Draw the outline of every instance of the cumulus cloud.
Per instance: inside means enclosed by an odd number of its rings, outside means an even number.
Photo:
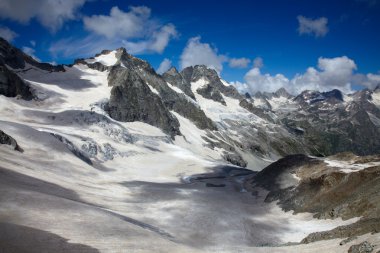
[[[85,57],[98,53],[103,49],[113,49],[122,46],[126,48],[128,52],[132,54],[151,53],[162,53],[169,43],[171,39],[177,36],[176,27],[172,24],[160,24],[157,19],[151,18],[151,10],[146,6],[129,7],[129,11],[125,12],[116,6],[111,8],[109,15],[94,15],[90,17],[84,17],[83,21],[85,28],[91,33],[83,38],[66,38],[52,43],[49,50],[53,56],[74,57],[80,56]]]
[[[164,26],[160,29],[158,31],[154,31],[151,36],[151,37],[145,40],[141,40],[134,42],[123,40],[123,44],[128,51],[129,53],[136,54],[147,52],[162,53],[167,46],[171,38],[177,36],[177,32],[173,24],[169,24]]]
[[[39,58],[35,56],[35,49],[28,47],[24,46],[23,48],[22,46],[22,51],[30,56],[37,61],[41,62],[40,61],[40,59]]]
[[[329,20],[325,17],[315,18],[317,19],[307,18],[300,15],[297,17],[299,24],[298,31],[300,35],[306,34],[310,35],[314,35],[316,37],[323,37],[327,34],[329,30],[327,25]]]
[[[260,57],[256,57],[253,61],[253,66],[256,68],[262,68],[264,66],[263,59]]]
[[[47,28],[52,32],[54,32],[61,28],[65,21],[70,20],[76,19],[78,15],[78,11],[87,0],[35,0],[31,1],[19,0],[2,0],[0,3],[0,15],[2,18],[6,18],[17,21],[24,24],[28,23],[31,19],[36,18],[41,24]]]
[[[177,32],[175,26],[172,24],[161,25],[155,20],[151,19],[151,9],[144,6],[129,7],[129,12],[124,12],[116,6],[111,8],[110,14],[109,16],[101,15],[94,15],[90,17],[84,17],[83,21],[86,29],[94,33],[105,37],[109,40],[121,40],[123,44],[129,53],[136,54],[147,52],[162,53],[172,38],[177,36]]]
[[[345,56],[341,57],[331,58],[324,58],[320,57],[318,60],[318,67],[320,71],[310,66],[304,74],[295,76],[292,81],[291,87],[294,91],[299,92],[306,89],[322,90],[322,91],[334,89],[339,89],[345,92],[350,92],[354,80],[353,73],[357,68],[357,67],[354,61]]]
[[[284,75],[280,74],[274,75],[276,76],[272,76],[269,74],[262,74],[259,68],[255,67],[254,67],[246,73],[245,78],[247,91],[251,94],[253,94],[257,92],[257,91],[261,91],[274,92],[282,87],[287,87],[289,83],[289,81]]]
[[[246,58],[242,57],[244,58],[233,58],[229,59],[229,66],[233,68],[246,68],[251,61],[250,59]]]
[[[190,38],[180,57],[180,67],[181,69],[185,68],[189,66],[200,65],[204,65],[210,68],[215,69],[219,74],[223,69],[223,63],[227,61],[227,57],[218,53],[217,49],[210,46],[210,44],[201,42],[201,37],[200,36],[196,37]]]
[[[102,35],[108,38],[112,38],[121,36],[124,38],[138,38],[144,36],[144,30],[149,19],[151,13],[150,9],[144,6],[136,7],[130,7],[128,12],[124,12],[116,6],[111,8],[109,16],[101,15],[94,15],[90,17],[84,17],[83,20],[85,28],[97,34]]]
[[[172,61],[166,58],[160,63],[160,64],[156,72],[159,74],[162,74],[168,70],[169,70],[172,65]]]
[[[253,94],[259,91],[273,92],[283,87],[293,94],[297,94],[305,90],[311,90],[326,91],[334,89],[338,89],[347,93],[351,92],[353,84],[361,85],[369,88],[373,88],[380,84],[380,75],[368,73],[367,75],[355,73],[357,66],[353,60],[343,55],[342,57],[328,58],[319,57],[317,68],[313,67],[308,67],[304,74],[297,74],[291,79],[289,79],[282,74],[271,75],[269,74],[262,74],[258,67],[254,67],[248,71],[244,78],[246,83],[235,83],[236,87],[243,93],[248,91],[249,93]]]
[[[12,42],[18,35],[18,34],[6,27],[0,26],[0,37],[1,37],[10,42]]]
[[[162,53],[169,43],[171,39],[175,38],[178,34],[173,24],[161,24],[158,20],[151,17],[151,9],[145,6],[129,7],[129,10],[126,12],[115,6],[111,8],[109,15],[95,15],[83,18],[84,27],[91,33],[83,38],[66,38],[52,43],[49,49],[50,53],[55,57],[61,56],[66,57],[84,57],[91,56],[99,52],[103,49],[113,49],[122,46],[126,48],[128,52],[132,54],[153,53]]]

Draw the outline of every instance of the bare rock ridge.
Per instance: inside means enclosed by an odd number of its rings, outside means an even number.
[[[380,233],[380,227],[380,178],[380,165],[372,165],[380,162],[380,156],[358,157],[349,153],[344,153],[340,155],[324,159],[313,158],[302,155],[287,156],[270,165],[247,181],[253,191],[258,188],[263,188],[269,191],[265,201],[269,202],[276,201],[286,211],[292,210],[296,213],[305,212],[314,213],[316,218],[323,219],[334,219],[339,217],[346,219],[362,217],[355,223],[328,231],[320,232],[311,234],[302,241],[306,243],[335,238],[343,238],[362,235],[368,233]],[[341,162],[347,167],[355,168],[350,174],[328,164],[329,160]]]
[[[109,104],[107,109],[111,117],[117,120],[129,122],[134,121],[140,121],[159,127],[166,133],[173,137],[176,135],[180,134],[178,121],[170,113],[163,103],[158,95],[152,92],[148,85],[139,75],[129,69],[118,66],[116,66],[111,69],[109,77],[109,85],[113,86],[110,99]]]
[[[12,46],[11,44],[4,39],[0,37],[0,64],[6,64],[14,69],[23,69],[24,71],[32,67],[36,67],[36,68],[52,72],[65,71],[63,65],[59,65],[55,66],[51,64],[47,63],[41,63],[37,61],[17,48]]]
[[[201,129],[208,129],[212,130],[216,129],[212,121],[208,119],[202,110],[184,94],[179,94],[169,87],[164,79],[154,71],[154,69],[145,61],[141,60],[126,53],[125,49],[118,49],[117,56],[120,63],[112,67],[108,78],[110,86],[114,87],[111,92],[111,96],[108,109],[111,117],[123,121],[134,121],[139,120],[159,127],[172,136],[180,134],[178,120],[170,114],[170,111],[174,111],[194,122],[195,125]]]

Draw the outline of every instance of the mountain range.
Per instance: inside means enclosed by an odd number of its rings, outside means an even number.
[[[165,252],[230,252],[255,250],[265,252],[278,248],[284,252],[300,250],[347,252],[354,243],[380,244],[380,213],[378,183],[380,173],[380,83],[374,90],[364,89],[347,95],[336,89],[325,92],[306,90],[296,95],[290,94],[283,88],[273,93],[240,94],[234,86],[221,78],[216,71],[203,65],[187,67],[180,71],[173,67],[161,75],[147,62],[131,55],[123,48],[103,51],[91,58],[77,59],[72,65],[54,65],[37,61],[0,38],[0,144],[0,203],[0,241],[4,242],[6,252],[25,252],[31,244],[35,252],[122,252],[126,250]],[[338,245],[345,237],[351,240]],[[18,237],[26,238],[21,243]]]

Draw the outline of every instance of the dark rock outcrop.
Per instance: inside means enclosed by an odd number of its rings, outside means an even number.
[[[177,87],[182,90],[185,94],[194,99],[195,99],[194,93],[192,92],[191,87],[191,83],[189,82],[185,79],[183,77],[177,70],[175,67],[172,67],[166,72],[162,75],[163,79],[172,85]]]
[[[158,95],[152,92],[147,83],[142,79],[138,73],[132,69],[118,66],[114,66],[111,70],[108,78],[110,86],[114,86],[111,91],[111,96],[107,110],[108,110],[110,116],[116,120],[128,122],[137,121],[141,121],[160,128],[166,133],[173,137],[176,135],[180,134],[179,128],[179,124],[176,118],[172,116],[168,109],[165,106]]]
[[[348,253],[369,253],[373,252],[374,248],[369,242],[365,241],[357,245],[353,245],[349,248]]]
[[[229,85],[229,86],[224,85],[216,71],[213,69],[208,68],[204,65],[197,65],[195,66],[187,67],[181,71],[181,74],[187,82],[192,83],[190,82],[195,82],[201,79],[202,78],[204,78],[209,81],[209,85],[220,92],[224,95],[230,97],[240,100],[244,98],[237,90],[234,86]]]
[[[4,132],[0,130],[0,144],[3,144],[11,146],[14,150],[21,152],[23,152],[23,149],[17,144],[16,140]]]
[[[28,86],[18,75],[14,73],[5,66],[5,64],[0,63],[0,95],[3,95],[9,97],[14,97],[19,96],[24,99],[26,100],[30,100],[33,98],[33,94],[30,90],[29,84]]]
[[[26,69],[26,62],[34,67],[44,70],[52,72],[65,71],[63,65],[57,65],[57,66],[47,63],[41,63],[37,61],[17,48],[13,47],[9,42],[2,38],[0,38],[0,64],[6,64],[14,69]]]
[[[228,162],[234,165],[241,167],[246,167],[247,165],[247,163],[239,154],[235,153],[225,153],[223,156],[224,159]]]
[[[226,103],[221,94],[217,89],[209,84],[206,84],[206,85],[198,89],[197,88],[197,93],[201,95],[205,98],[213,100],[222,104],[222,105],[226,105]]]
[[[329,166],[321,159],[312,158],[302,155],[294,155],[285,157],[270,165],[253,177],[248,182],[253,188],[260,187],[270,191],[264,200],[268,202],[276,201],[285,211],[293,210],[295,213],[304,212],[314,213],[314,217],[324,219],[333,219],[340,217],[344,219],[348,219],[356,217],[362,217],[359,221],[349,225],[339,227],[329,231],[317,232],[311,234],[301,242],[308,243],[316,241],[337,238],[344,238],[362,235],[368,233],[380,233],[380,196],[378,193],[380,190],[380,166],[373,166],[349,173],[344,172]],[[348,160],[354,164],[368,163],[380,161],[380,156],[357,157],[353,154],[349,155],[347,153],[330,158],[336,160],[342,159],[342,161]],[[294,177],[291,175],[296,175],[298,179],[294,181]]]
[[[195,103],[183,94],[178,93],[169,87],[164,79],[154,71],[154,70],[147,62],[132,56],[126,53],[125,49],[122,48],[117,51],[116,55],[123,66],[119,65],[113,67],[109,75],[109,85],[114,86],[110,101],[111,108],[114,112],[110,115],[116,119],[120,119],[122,114],[127,114],[131,107],[131,114],[127,117],[131,120],[139,118],[145,122],[159,127],[172,136],[179,134],[178,123],[177,119],[171,115],[169,111],[173,110],[184,117],[192,121],[198,128],[203,129],[215,130],[216,128],[214,124]],[[142,102],[136,107],[135,105],[123,103],[119,104],[119,99],[124,96],[130,97],[128,101],[136,100],[135,103]],[[131,116],[137,113],[136,108],[144,110],[143,116],[139,117]],[[152,93],[148,85],[158,91],[159,95]],[[147,101],[147,106],[143,105],[143,101]],[[135,87],[129,90],[125,87]],[[160,119],[161,115],[165,118]],[[124,107],[118,109],[116,107]],[[128,95],[123,93],[129,93]]]

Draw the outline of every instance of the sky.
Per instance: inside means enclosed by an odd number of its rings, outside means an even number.
[[[190,65],[203,64],[215,69],[224,79],[233,84],[242,92],[273,91],[284,87],[292,93],[297,93],[305,89],[326,90],[337,88],[345,92],[349,92],[363,88],[375,88],[380,82],[380,0],[321,0],[317,1],[287,0],[250,1],[246,0],[224,1],[193,0],[186,2],[181,1],[107,0],[0,0],[0,35],[22,50],[40,61],[55,63],[72,63],[74,59],[90,57],[104,49],[126,48],[128,52],[149,62],[160,74],[173,65],[180,70]]]

